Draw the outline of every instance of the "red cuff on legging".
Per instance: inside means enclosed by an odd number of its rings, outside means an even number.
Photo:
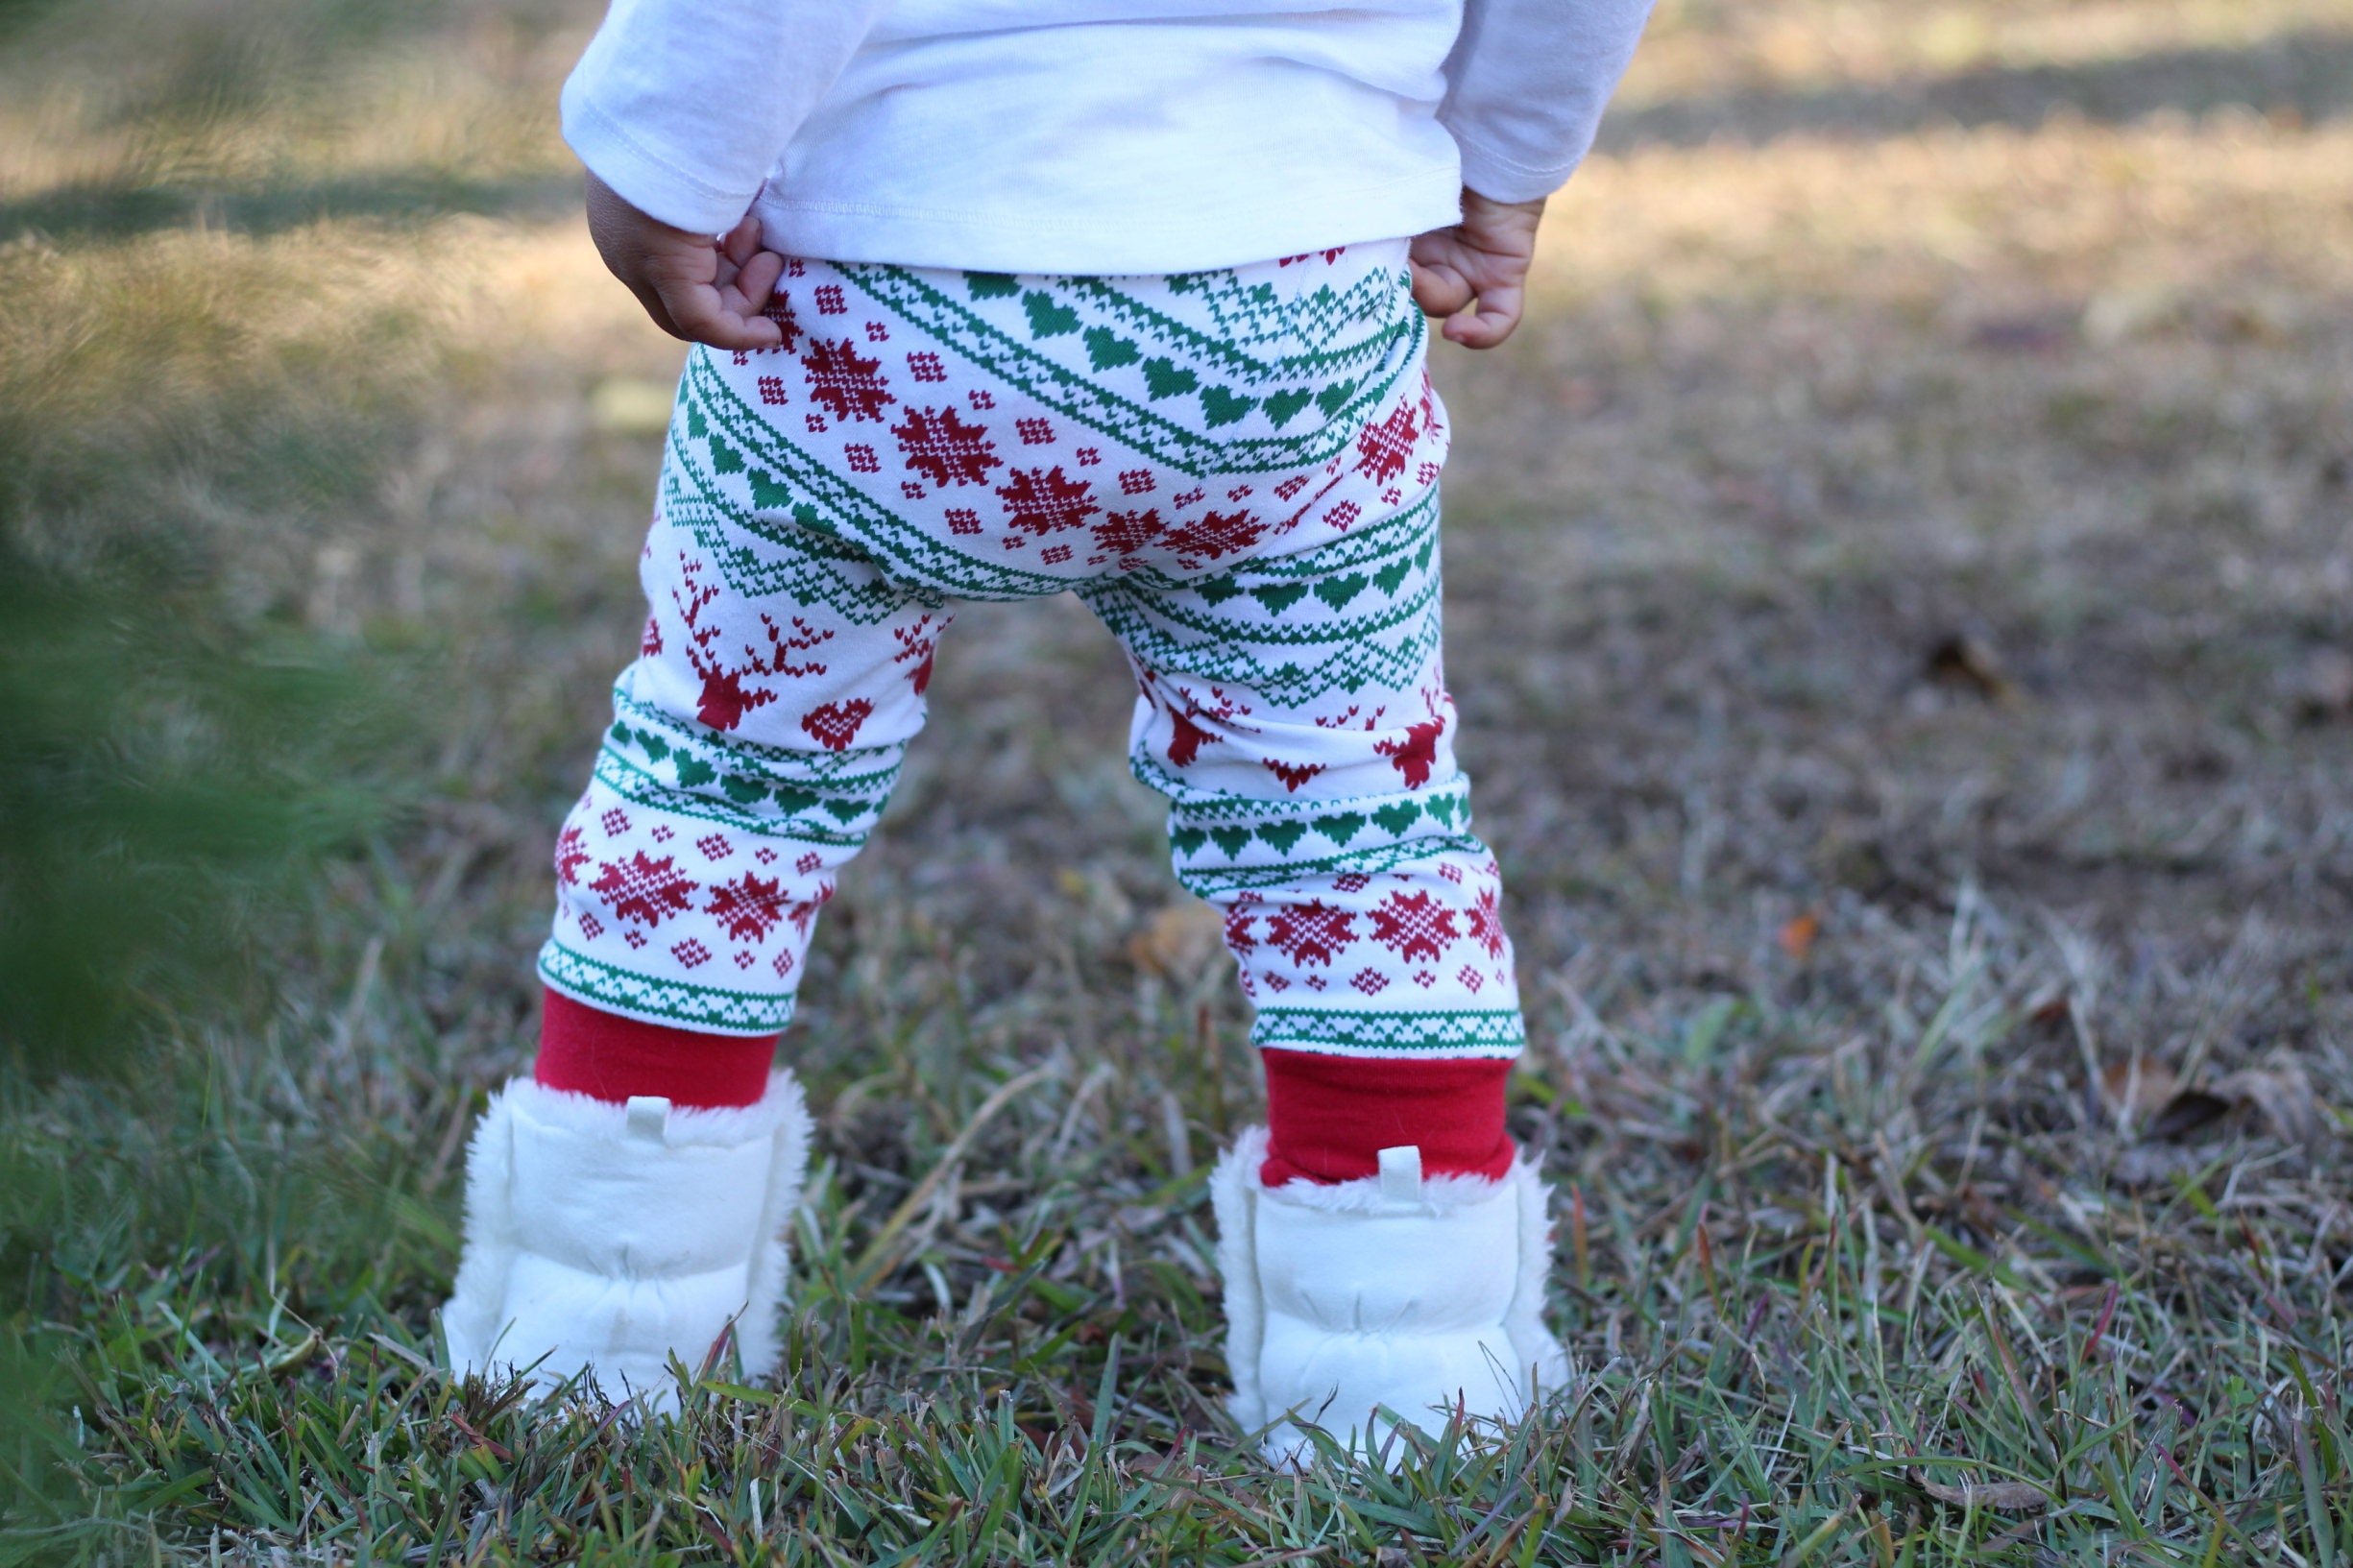
[[[1505,1087],[1511,1061],[1489,1058],[1424,1060],[1341,1057],[1278,1049],[1261,1049],[1267,1073],[1269,1143],[1260,1179],[1270,1187],[1298,1178],[1325,1184],[1375,1175],[1379,1148],[1418,1145],[1425,1176],[1466,1173],[1498,1179],[1509,1170],[1516,1149],[1505,1128]]]
[[[544,990],[543,1025],[533,1077],[546,1086],[618,1103],[636,1096],[663,1097],[679,1108],[735,1107],[756,1103],[765,1092],[778,1035],[748,1037],[713,1034],[651,1024],[598,1010],[550,990]]]

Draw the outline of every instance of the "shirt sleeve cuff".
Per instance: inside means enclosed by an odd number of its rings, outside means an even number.
[[[1461,136],[1457,132],[1465,187],[1496,202],[1513,203],[1531,201],[1547,197],[1564,185],[1582,158],[1575,158],[1554,165],[1535,167],[1510,159]]]
[[[719,235],[733,229],[748,211],[761,187],[757,180],[746,189],[718,185],[632,138],[616,120],[569,84],[560,99],[563,136],[586,167],[632,206],[665,224],[692,232]]]

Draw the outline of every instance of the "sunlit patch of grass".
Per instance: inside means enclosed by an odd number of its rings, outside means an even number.
[[[1656,12],[1620,100],[1630,109],[1674,98],[1741,89],[1801,90],[1831,84],[1882,84],[1973,68],[2078,65],[2172,50],[2243,48],[2298,32],[2353,29],[2353,10],[2341,0],[2013,0],[2006,3],[1909,4],[1903,0],[1771,0],[1747,4],[1704,0],[1663,0]]]
[[[1938,304],[1953,293],[1979,296],[2029,286],[2081,300],[2099,290],[2137,286],[2204,294],[2218,312],[2269,291],[2302,297],[2314,308],[2336,309],[2353,263],[2353,126],[2279,127],[2242,109],[2207,121],[2113,128],[2074,125],[1951,131],[1856,143],[1831,137],[1792,138],[1762,147],[1655,148],[1589,160],[1547,213],[1540,286],[1569,295],[1633,284],[1662,302],[1697,297],[1829,299]]]
[[[22,24],[0,51],[0,204],[71,185],[122,192],[159,187],[230,188],[439,174],[473,181],[518,176],[568,178],[572,167],[556,138],[548,79],[576,54],[594,19],[563,5],[395,5],[367,0],[269,0],[265,3],[156,5],[150,0],[60,0]]]

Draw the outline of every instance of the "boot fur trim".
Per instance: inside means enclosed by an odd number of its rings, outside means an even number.
[[[1211,1179],[1228,1329],[1226,1359],[1235,1387],[1228,1409],[1246,1432],[1270,1427],[1263,1449],[1276,1462],[1297,1462],[1309,1445],[1289,1416],[1319,1423],[1364,1455],[1386,1443],[1389,1421],[1371,1416],[1376,1405],[1433,1434],[1443,1419],[1432,1407],[1464,1400],[1471,1416],[1516,1418],[1531,1397],[1566,1384],[1568,1359],[1542,1320],[1552,1255],[1547,1190],[1533,1162],[1518,1163],[1500,1180],[1470,1176],[1363,1180],[1328,1185],[1296,1181],[1270,1190],[1259,1180],[1267,1134],[1250,1128],[1220,1161]]]
[[[613,1396],[638,1392],[655,1409],[674,1402],[667,1367],[670,1355],[695,1366],[732,1322],[742,1371],[754,1379],[773,1370],[788,1259],[787,1235],[805,1171],[810,1126],[798,1083],[780,1072],[759,1102],[740,1108],[677,1109],[650,1097],[619,1105],[517,1078],[493,1098],[468,1150],[466,1247],[443,1321],[452,1367],[464,1372],[521,1363],[545,1387],[580,1373]]]

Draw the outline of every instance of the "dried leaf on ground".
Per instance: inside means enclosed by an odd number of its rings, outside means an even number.
[[[1974,691],[1988,701],[2006,702],[2015,697],[2015,688],[1989,644],[1970,633],[1951,633],[1937,641],[1926,658],[1924,674],[1933,684]]]
[[[1913,1484],[1933,1500],[1957,1508],[1975,1508],[2008,1512],[2040,1510],[2049,1507],[2050,1499],[2047,1491],[2036,1484],[2018,1482],[1969,1483],[1956,1485],[1946,1485],[1928,1480],[1923,1470],[1915,1468],[1912,1473]]]
[[[2320,1132],[2321,1120],[2311,1080],[2299,1063],[2282,1056],[2260,1068],[2248,1068],[2223,1076],[2212,1085],[2213,1093],[2232,1102],[2253,1106],[2276,1136],[2291,1142],[2310,1142]]]
[[[2123,1061],[2109,1063],[2100,1073],[2099,1085],[2103,1104],[2112,1115],[2121,1113],[2131,1126],[2145,1125],[2163,1113],[2178,1093],[2178,1077],[2171,1067],[2158,1059],[2137,1054]]]
[[[1128,942],[1128,954],[1140,967],[1168,978],[1188,982],[1201,977],[1222,951],[1222,926],[1217,912],[1205,903],[1189,899],[1170,904],[1155,913]]]
[[[1818,912],[1808,910],[1793,917],[1782,926],[1778,934],[1779,945],[1791,960],[1801,965],[1807,963],[1823,924]]]

